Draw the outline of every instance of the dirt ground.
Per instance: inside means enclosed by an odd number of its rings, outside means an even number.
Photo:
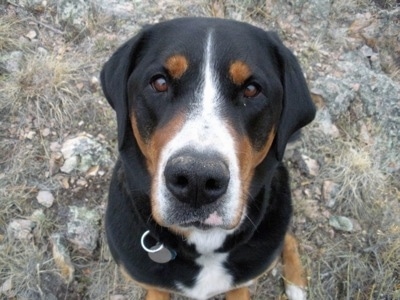
[[[117,159],[115,114],[103,96],[99,83],[99,72],[104,62],[121,43],[136,33],[143,25],[182,16],[209,16],[231,18],[249,22],[260,27],[277,31],[285,42],[298,56],[310,84],[335,72],[333,59],[351,50],[367,45],[382,54],[380,72],[396,84],[400,84],[399,40],[373,45],[373,41],[350,33],[361,29],[363,17],[375,20],[384,12],[395,12],[397,1],[371,1],[363,0],[319,1],[329,6],[325,19],[313,20],[319,13],[306,1],[253,0],[133,1],[59,1],[17,0],[0,2],[0,299],[142,299],[143,291],[122,277],[108,251],[101,218],[96,223],[98,236],[93,251],[83,251],[67,238],[60,246],[65,255],[61,264],[56,258],[53,249],[59,235],[64,236],[69,225],[71,207],[83,207],[102,215],[107,201],[108,186],[113,163]],[[291,229],[299,239],[301,254],[309,279],[308,294],[310,299],[400,299],[400,187],[399,148],[377,143],[383,129],[372,117],[360,125],[355,106],[330,123],[330,134],[322,132],[321,118],[304,130],[302,139],[288,148],[285,161],[291,172],[295,213]],[[89,169],[64,172],[59,168],[66,162],[59,149],[67,139],[85,134],[97,141],[110,158],[97,163]],[[254,299],[286,299],[279,265],[271,274],[263,276],[252,290]],[[325,26],[332,32],[338,28],[346,28],[340,39],[316,33],[318,26]],[[39,203],[37,194],[49,191],[54,201],[48,205]],[[327,105],[321,97],[313,95],[319,110]],[[384,155],[387,159],[385,165],[379,158]],[[396,111],[400,111],[400,97]]]

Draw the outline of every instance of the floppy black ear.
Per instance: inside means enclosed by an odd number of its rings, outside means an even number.
[[[125,138],[127,134],[131,134],[132,130],[130,126],[128,101],[127,92],[127,83],[130,75],[134,68],[135,60],[135,54],[138,51],[140,42],[142,39],[142,33],[139,33],[138,35],[128,41],[119,48],[104,65],[100,75],[101,83],[104,94],[109,103],[116,112],[117,116],[118,134],[118,143],[120,151],[123,147],[125,141],[130,140]]]
[[[283,72],[282,78],[284,90],[284,95],[282,111],[280,121],[277,132],[275,144],[276,148],[277,158],[280,162],[282,160],[286,146],[291,136],[297,131],[312,121],[315,116],[316,110],[308,89],[307,84],[300,66],[296,58],[289,49],[282,45],[278,50],[281,63],[281,68]]]

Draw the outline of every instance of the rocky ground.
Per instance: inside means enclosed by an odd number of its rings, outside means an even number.
[[[217,16],[245,21],[266,29],[275,30],[298,57],[304,69],[318,112],[315,122],[304,131],[302,138],[288,148],[285,160],[291,171],[295,211],[292,230],[299,237],[302,255],[309,279],[309,299],[400,299],[400,46],[400,10],[395,0],[314,0],[310,1],[256,0],[129,1],[125,0],[58,1],[16,0],[0,2],[0,299],[140,299],[143,291],[122,278],[110,256],[105,242],[102,222],[111,170],[116,158],[116,125],[114,113],[103,98],[99,83],[99,69],[116,47],[146,24],[181,16]],[[271,274],[264,276],[252,290],[255,299],[285,299],[279,265]]]

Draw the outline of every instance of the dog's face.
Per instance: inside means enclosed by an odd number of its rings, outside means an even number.
[[[106,65],[102,74],[103,87],[108,100],[117,111],[121,150],[128,135],[132,135],[146,162],[146,168],[151,179],[150,196],[152,215],[155,221],[161,225],[179,230],[194,229],[204,230],[215,227],[226,229],[237,228],[246,215],[246,209],[252,197],[249,191],[255,171],[269,153],[281,159],[287,140],[291,134],[313,118],[314,112],[303,77],[296,61],[275,35],[242,23],[208,19],[180,19],[152,26],[144,30],[132,40],[123,46]],[[126,77],[116,79],[112,72],[121,67]]]

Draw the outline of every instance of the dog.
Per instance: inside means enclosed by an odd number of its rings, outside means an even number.
[[[119,157],[112,176],[105,219],[105,230],[111,254],[123,273],[147,290],[146,300],[170,299],[170,294],[175,293],[196,299],[205,299],[224,293],[227,300],[250,299],[249,286],[271,268],[282,256],[285,291],[289,299],[305,299],[307,284],[297,248],[297,241],[288,231],[292,210],[288,173],[282,161],[286,145],[293,134],[313,120],[315,111],[303,73],[295,57],[282,43],[276,34],[238,21],[207,18],[181,18],[147,26],[118,49],[105,64],[101,72],[101,83],[105,97],[116,112],[117,121]]]

